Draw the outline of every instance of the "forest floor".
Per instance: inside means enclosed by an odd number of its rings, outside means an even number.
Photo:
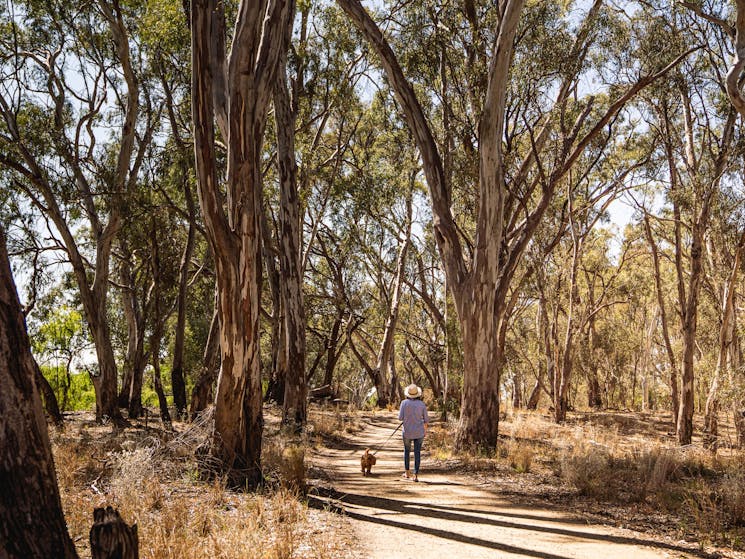
[[[494,558],[599,559],[636,559],[745,557],[742,553],[703,544],[685,528],[685,522],[641,501],[624,505],[581,498],[555,475],[534,463],[529,472],[517,473],[510,467],[476,465],[457,459],[438,459],[426,439],[419,483],[401,478],[403,464],[400,432],[388,439],[398,423],[393,412],[379,412],[360,417],[358,432],[316,449],[310,458],[309,478],[309,507],[342,512],[351,523],[358,556],[370,559],[402,559],[407,558],[448,559]],[[371,476],[362,476],[360,469],[360,457],[365,448],[377,449],[377,462]],[[436,447],[437,428],[435,424],[431,446]]]
[[[93,507],[111,505],[118,508],[127,522],[138,522],[141,557],[151,559],[407,559],[535,558],[558,559],[745,559],[745,467],[742,454],[724,448],[715,454],[702,450],[700,441],[681,449],[662,415],[621,412],[577,412],[563,425],[556,425],[545,412],[515,413],[501,419],[498,452],[473,456],[452,451],[454,422],[433,422],[424,445],[422,469],[419,483],[402,479],[402,447],[395,410],[367,412],[312,406],[307,430],[301,437],[283,432],[277,408],[267,406],[262,461],[268,486],[257,493],[229,491],[219,480],[206,481],[194,451],[209,438],[211,421],[208,413],[192,424],[177,422],[173,431],[165,430],[158,420],[135,420],[123,431],[96,424],[91,413],[68,413],[65,429],[52,429],[51,437],[67,526],[82,558],[90,557],[87,541]],[[370,477],[361,475],[359,458],[366,447],[377,451],[378,461]]]

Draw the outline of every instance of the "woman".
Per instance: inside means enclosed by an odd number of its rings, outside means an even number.
[[[402,423],[403,427],[402,433],[404,446],[404,460],[405,472],[402,477],[406,479],[412,479],[410,467],[410,451],[413,442],[414,450],[414,466],[413,481],[417,482],[421,458],[421,446],[428,427],[429,420],[426,404],[421,400],[422,389],[414,384],[410,384],[405,391],[406,399],[401,402],[399,410],[399,419]]]

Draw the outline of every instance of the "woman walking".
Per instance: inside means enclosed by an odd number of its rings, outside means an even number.
[[[399,410],[399,419],[402,423],[403,427],[402,433],[404,446],[404,460],[405,472],[402,477],[409,480],[413,477],[413,481],[418,481],[418,475],[420,467],[422,443],[427,431],[429,420],[426,404],[421,400],[422,389],[414,384],[410,384],[405,391],[406,399],[401,402]],[[414,472],[412,477],[410,466],[410,454],[412,443],[414,448]]]

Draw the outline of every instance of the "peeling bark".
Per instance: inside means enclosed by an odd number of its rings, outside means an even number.
[[[221,368],[217,383],[214,429],[209,453],[220,462],[230,486],[255,487],[262,481],[261,454],[263,424],[259,326],[262,230],[261,226],[262,200],[261,152],[269,104],[282,54],[287,48],[288,27],[292,25],[294,10],[293,1],[241,1],[237,10],[235,29],[229,57],[225,60],[225,8],[212,0],[195,0],[191,7],[192,67],[192,104],[197,182],[208,239],[215,258],[220,326]],[[228,147],[227,162],[226,198],[223,205],[222,189],[217,178],[214,123],[216,118],[227,129],[222,131]]]

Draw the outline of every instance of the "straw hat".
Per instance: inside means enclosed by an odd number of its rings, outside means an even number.
[[[415,384],[410,384],[405,390],[405,394],[407,398],[420,398],[422,395],[422,389]]]

